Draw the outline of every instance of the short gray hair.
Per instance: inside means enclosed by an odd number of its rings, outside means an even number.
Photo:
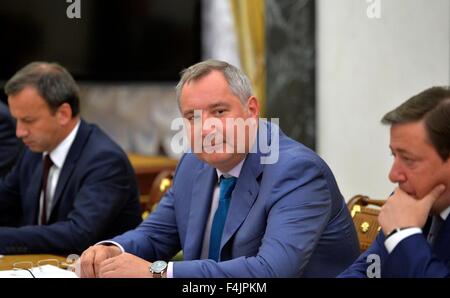
[[[224,76],[232,93],[238,97],[243,105],[247,103],[248,98],[253,95],[253,93],[250,80],[240,69],[226,62],[218,60],[209,59],[191,66],[181,72],[181,78],[176,87],[176,93],[178,105],[180,106],[180,102],[181,90],[186,83],[198,80],[215,70],[221,72]]]
[[[72,110],[72,118],[79,114],[79,89],[75,81],[69,72],[63,67],[57,63],[39,62],[32,62],[21,69],[6,83],[4,88],[6,95],[14,95],[20,92],[27,87],[34,87],[42,98],[46,101],[51,111],[56,111],[56,109],[64,103],[68,103]]]

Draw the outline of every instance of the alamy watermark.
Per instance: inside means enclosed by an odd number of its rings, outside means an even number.
[[[366,12],[367,17],[371,19],[380,19],[381,17],[381,0],[366,0],[367,3],[369,3]]]
[[[67,3],[72,3],[67,7],[66,12],[66,14],[68,18],[72,19],[74,18],[81,19],[81,0],[66,0]]]
[[[173,120],[171,124],[171,130],[176,132],[172,138],[170,143],[171,149],[174,153],[178,154],[191,152],[195,154],[232,153],[261,153],[261,164],[272,164],[277,162],[279,157],[279,118],[270,118],[270,125],[265,118],[254,119],[256,118],[230,118],[222,119],[213,117],[202,120],[202,110],[195,110],[192,118],[190,121],[185,118],[180,117]]]
[[[370,263],[371,264],[367,267],[366,274],[368,278],[381,278],[381,263],[380,256],[377,254],[370,254],[367,256],[366,263]]]

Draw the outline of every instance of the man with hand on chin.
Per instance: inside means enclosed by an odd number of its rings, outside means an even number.
[[[450,277],[450,269],[450,186],[450,91],[448,87],[433,87],[418,94],[384,116],[381,122],[391,125],[391,137],[390,146],[394,159],[389,178],[393,183],[398,183],[398,187],[382,208],[378,219],[382,229],[374,243],[339,277],[366,277],[371,263],[369,259],[374,255],[380,256],[379,277]]]

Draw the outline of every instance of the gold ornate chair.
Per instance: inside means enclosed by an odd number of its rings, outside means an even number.
[[[144,211],[142,216],[144,220],[154,209],[164,195],[172,185],[173,179],[174,171],[170,170],[164,170],[159,173],[154,180],[151,187],[148,201],[146,203]]]
[[[377,235],[381,228],[378,222],[378,215],[380,211],[381,206],[385,203],[385,200],[376,199],[372,199],[367,196],[361,195],[356,195],[351,198],[347,205],[352,217],[358,237],[359,241],[360,251],[363,252],[368,248],[375,239]]]
[[[173,184],[174,170],[164,170],[159,173],[154,180],[151,187],[149,198],[145,206],[145,209],[142,215],[143,219],[147,218],[151,212],[155,209],[157,205],[164,195],[170,188]],[[183,251],[179,251],[172,259],[174,261],[179,261],[183,260]]]
[[[169,170],[174,171],[177,165],[178,160],[163,156],[148,156],[131,153],[128,153],[128,157],[135,171],[136,176],[140,193],[140,203],[142,212],[145,212],[147,210],[147,206],[150,199],[150,194],[153,190],[154,183],[157,177],[161,172]]]

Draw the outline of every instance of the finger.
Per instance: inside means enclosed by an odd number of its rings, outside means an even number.
[[[96,247],[96,252],[94,258],[94,272],[95,276],[99,276],[98,274],[100,269],[101,263],[109,258],[109,256],[108,251],[109,247],[101,245],[98,245],[97,249]]]
[[[434,203],[442,194],[445,190],[445,185],[441,184],[435,187],[423,198],[424,204],[426,204],[431,207]]]
[[[103,278],[118,278],[122,277],[119,271],[112,269],[114,270],[102,271],[102,272],[100,277]]]
[[[116,271],[112,268],[102,268],[99,273],[99,277],[102,278],[110,278],[117,277]]]
[[[400,195],[404,193],[404,191],[399,188],[401,187],[396,187],[393,192],[392,192],[388,198],[387,202],[388,201],[391,199],[394,199]]]
[[[114,263],[117,257],[111,257],[113,258],[108,258],[104,260],[101,262],[99,267],[102,268],[100,267],[104,267],[113,263],[113,261]]]
[[[99,266],[98,276],[102,278],[107,277],[111,277],[112,272],[114,272],[117,266],[114,261],[112,257],[111,259],[108,259],[101,263],[100,268]]]
[[[95,277],[93,262],[95,253],[95,249],[92,248],[94,247],[90,247],[82,254],[80,260],[81,258],[80,264],[81,262],[80,269],[80,276],[83,278],[91,278]]]

